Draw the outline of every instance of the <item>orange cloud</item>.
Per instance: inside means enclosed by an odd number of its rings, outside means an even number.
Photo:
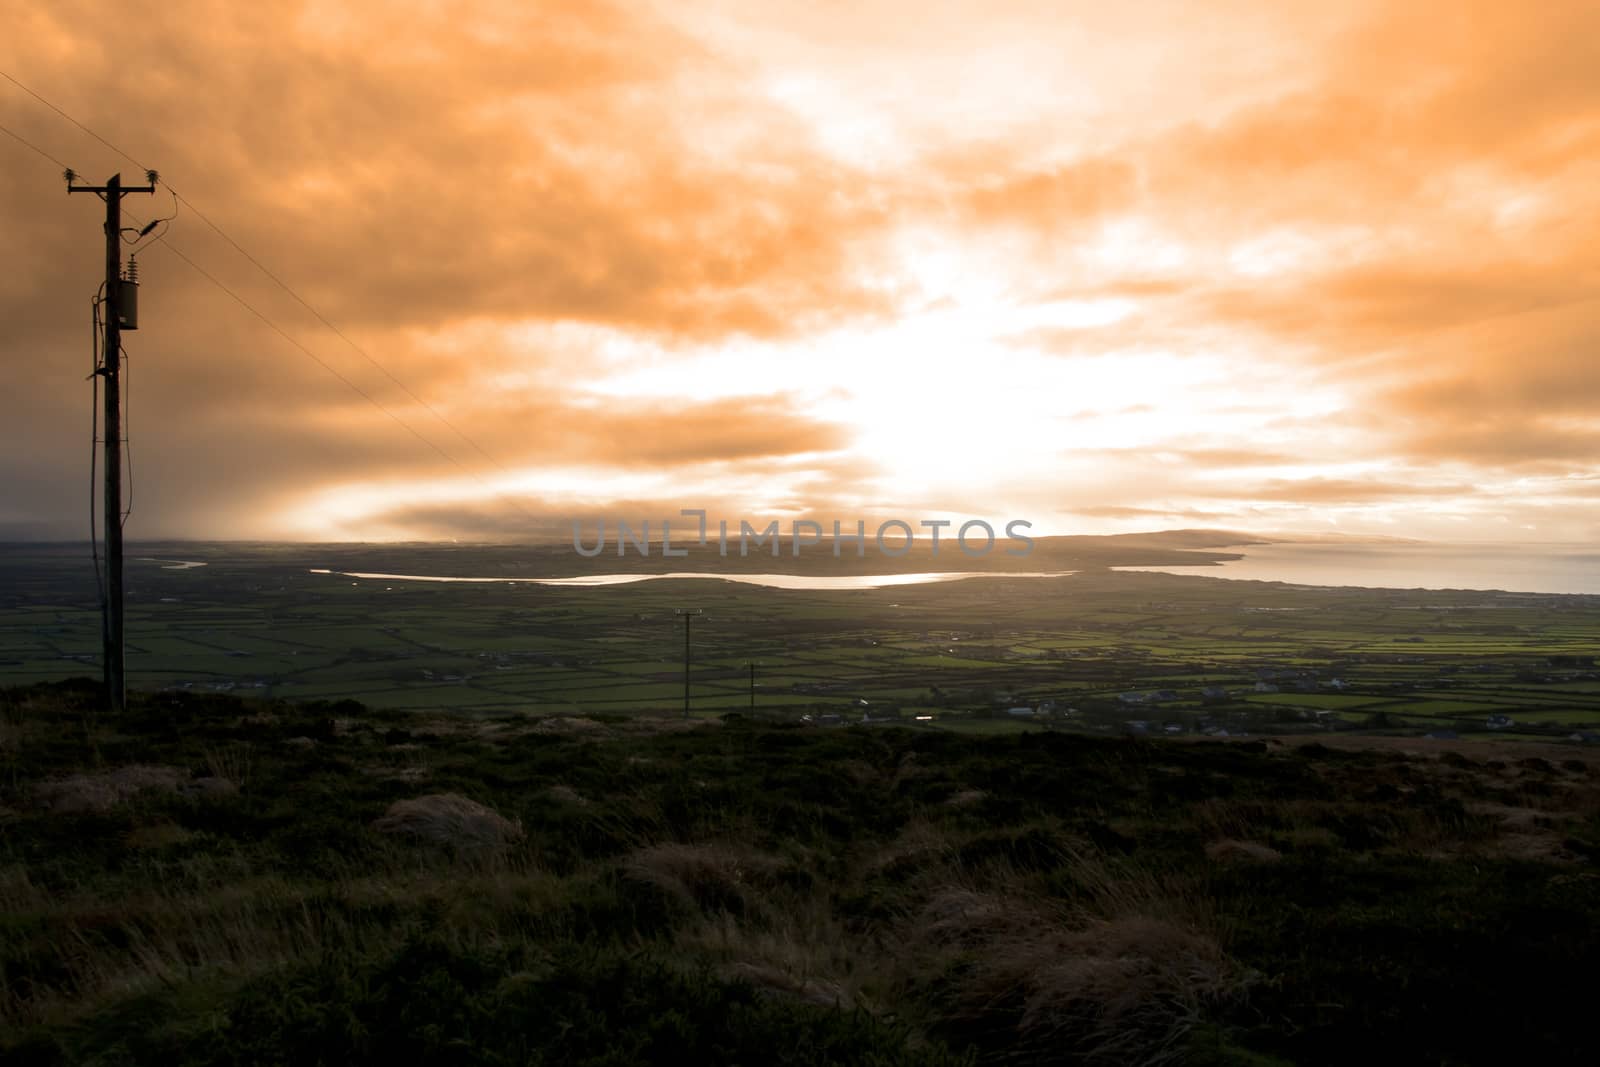
[[[1594,525],[1583,494],[1531,488],[1528,479],[1593,476],[1600,437],[1600,389],[1589,366],[1599,335],[1600,8],[1586,1],[1378,4],[1313,7],[1227,0],[1197,19],[1177,0],[1063,11],[1026,3],[805,5],[385,4],[381,20],[362,7],[162,4],[106,33],[88,0],[18,8],[11,23],[32,49],[20,77],[151,165],[367,350],[402,388],[264,278],[188,209],[179,209],[169,239],[410,426],[407,430],[272,333],[156,243],[143,254],[145,330],[130,335],[139,532],[233,534],[306,509],[307,494],[372,487],[374,524],[499,531],[507,476],[533,497],[581,468],[625,502],[658,505],[705,490],[730,510],[912,507],[986,514],[1033,507],[1052,533],[1168,520],[1352,522],[1437,532],[1445,509],[1470,517],[1524,510],[1571,536]],[[17,268],[0,281],[4,529],[80,531],[87,428],[87,304],[100,270],[95,211],[62,195],[49,166],[6,139],[0,199]],[[132,166],[3,82],[9,127],[93,177]],[[392,497],[409,478],[437,495],[407,509]],[[127,202],[142,219],[170,210],[161,197]]]

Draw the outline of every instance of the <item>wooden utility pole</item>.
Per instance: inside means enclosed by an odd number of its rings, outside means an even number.
[[[684,691],[683,695],[684,715],[686,721],[690,716],[690,686],[691,652],[690,638],[692,617],[701,614],[701,609],[677,609],[676,614],[682,616],[685,624],[684,637]]]
[[[756,663],[753,661],[749,663],[749,674],[750,678],[749,687],[749,710],[753,717],[755,711]]]
[[[105,201],[106,275],[102,311],[102,364],[95,372],[104,378],[104,535],[107,559],[107,582],[103,628],[103,677],[111,712],[119,718],[125,708],[124,619],[121,474],[122,470],[122,431],[120,378],[121,362],[120,333],[124,326],[121,260],[121,198],[134,192],[153,193],[157,176],[154,171],[146,171],[149,184],[142,186],[122,186],[120,174],[115,174],[101,187],[73,185],[74,175],[68,171],[68,193],[96,193]]]

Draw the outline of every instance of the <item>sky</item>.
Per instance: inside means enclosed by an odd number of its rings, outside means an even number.
[[[53,156],[92,182],[159,169],[162,189],[124,201],[131,220],[170,218],[140,250],[140,329],[127,335],[133,538],[517,541],[599,516],[656,522],[689,507],[750,521],[1027,520],[1037,535],[1204,528],[1479,541],[1589,541],[1600,529],[1600,5],[1589,2],[1054,2],[646,2],[120,3],[0,1],[10,43],[1,47],[0,213],[9,265],[0,275],[0,539],[84,539],[89,532],[92,300],[104,270],[101,203],[67,194]],[[18,81],[130,156],[125,159],[23,90]]]

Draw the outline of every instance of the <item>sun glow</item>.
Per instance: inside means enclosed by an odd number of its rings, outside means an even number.
[[[1037,5],[771,4],[513,5],[412,3],[376,51],[359,18],[320,7],[283,20],[252,5],[172,6],[124,28],[127,48],[153,56],[117,142],[157,147],[220,233],[186,210],[171,222],[175,245],[270,323],[263,323],[152,246],[143,313],[157,333],[135,418],[144,498],[128,536],[496,536],[608,505],[657,514],[697,505],[754,515],[1023,514],[1053,532],[1108,532],[1174,523],[1275,530],[1291,525],[1452,530],[1475,521],[1577,539],[1595,536],[1593,470],[1600,425],[1587,355],[1596,347],[1594,99],[1572,79],[1598,29],[1592,4],[1554,3],[1535,20],[1515,5],[1225,5],[1202,20],[1179,16],[1184,5]],[[40,333],[18,332],[8,410],[15,480],[0,507],[0,527],[79,536],[74,375],[78,313],[20,273],[7,306],[39,308]],[[93,25],[49,4],[28,6],[22,25],[43,66],[83,71],[44,92],[74,114],[111,92]],[[94,172],[127,164],[23,95],[7,150],[40,167],[30,144]],[[31,262],[59,264],[78,254],[41,183],[18,179],[16,219]],[[196,110],[164,70],[179,58],[216,105]],[[314,316],[235,253],[242,248],[318,312]]]

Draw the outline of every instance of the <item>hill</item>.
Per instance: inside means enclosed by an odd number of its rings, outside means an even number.
[[[219,695],[136,694],[126,722],[103,722],[94,685],[80,682],[1,691],[0,1054],[8,1064],[507,1063],[1343,1063],[1379,1048],[1393,1062],[1586,1062],[1588,985],[1577,977],[1600,948],[1600,783],[1592,758],[1469,759],[1456,750],[1352,752],[1312,743],[1172,742],[1030,733],[985,739],[893,729],[816,730],[726,717],[703,726],[651,718],[427,717],[340,704],[253,703]]]

